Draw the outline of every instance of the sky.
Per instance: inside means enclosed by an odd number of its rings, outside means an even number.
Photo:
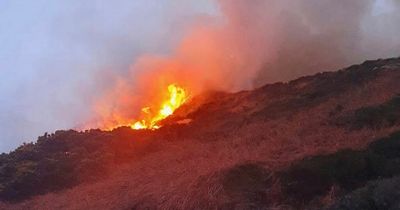
[[[245,84],[252,84],[254,79],[261,79],[257,84],[291,79],[323,70],[330,70],[364,60],[396,55],[400,48],[399,27],[400,16],[397,12],[400,4],[395,0],[317,0],[313,2],[308,0],[282,0],[278,1],[268,0],[200,0],[116,0],[112,1],[100,0],[83,1],[79,0],[61,0],[57,1],[45,0],[0,0],[0,152],[7,152],[15,148],[23,142],[35,141],[39,135],[61,129],[77,128],[94,114],[91,105],[101,97],[105,103],[114,103],[113,99],[103,97],[104,93],[113,88],[120,78],[131,78],[134,64],[148,55],[171,55],[179,61],[188,62],[193,57],[200,56],[199,60],[218,62],[228,60],[227,69],[218,70],[220,65],[213,65],[221,78],[230,80],[239,90]],[[219,27],[208,23],[224,15],[228,24],[224,27]],[[192,25],[208,26],[193,31]],[[196,74],[196,75],[209,79],[210,74]],[[231,48],[231,54],[226,55],[224,48]],[[202,69],[202,61],[193,66]],[[251,65],[253,69],[241,70]],[[196,41],[204,41],[205,46],[200,42],[195,45]],[[211,52],[216,58],[209,57]],[[267,71],[258,71],[261,67]],[[187,55],[178,54],[186,51]],[[298,67],[297,72],[291,67]],[[321,59],[314,58],[321,55]],[[317,62],[310,62],[310,58]],[[124,82],[131,83],[131,79]]]
[[[216,13],[215,5],[211,1],[184,0],[162,1],[134,0],[117,0],[113,1],[99,0],[84,1],[78,0],[62,0],[58,1],[44,0],[23,0],[19,1],[9,0],[0,0],[0,152],[6,152],[15,148],[23,142],[29,142],[34,140],[45,132],[52,132],[56,130],[73,128],[79,124],[89,112],[81,111],[89,108],[91,101],[101,93],[100,89],[105,88],[113,82],[108,77],[107,72],[119,72],[123,74],[138,55],[146,53],[167,53],[185,30],[186,26],[197,17]]]

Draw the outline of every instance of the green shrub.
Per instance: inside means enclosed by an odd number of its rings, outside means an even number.
[[[376,106],[367,107],[361,108],[355,111],[351,121],[349,121],[351,127],[357,128],[357,129],[366,127],[371,128],[377,128],[390,127],[395,125],[400,122],[400,96],[395,96],[394,98],[387,102],[383,104]]]
[[[342,198],[332,205],[328,210],[372,210],[383,209],[394,210],[399,208],[400,204],[400,177],[398,176],[393,178],[375,181],[366,185],[366,186],[356,190],[350,193],[346,196]]]
[[[112,132],[105,132],[98,130],[94,130],[83,132],[77,132],[72,130],[66,131],[58,131],[53,134],[41,136],[36,143],[24,144],[8,154],[0,154],[0,199],[8,201],[17,201],[22,200],[34,195],[65,189],[78,184],[84,181],[95,180],[105,175],[108,167],[114,164],[129,160],[133,157],[134,143],[132,129],[126,128],[121,128]]]
[[[321,196],[327,194],[330,189],[334,186],[338,186],[344,193],[349,192],[364,185],[369,181],[384,177],[391,177],[396,175],[400,175],[400,132],[394,134],[389,137],[379,140],[371,144],[366,150],[360,151],[344,150],[330,155],[316,156],[299,161],[293,164],[285,170],[280,173],[283,192],[287,197],[289,202],[297,204],[308,203],[317,196]]]

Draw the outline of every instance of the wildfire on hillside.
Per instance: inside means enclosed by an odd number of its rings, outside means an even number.
[[[169,85],[162,85],[158,88],[149,89],[145,94],[152,96],[143,101],[143,108],[141,108],[140,114],[136,117],[132,118],[119,114],[112,113],[103,123],[98,126],[103,130],[110,131],[115,129],[119,127],[129,127],[135,130],[140,130],[145,129],[154,130],[162,127],[161,121],[171,115],[183,104],[188,101],[189,97],[190,97],[189,90],[186,86],[184,87],[175,83],[169,83]],[[102,109],[107,111],[109,109]]]
[[[183,88],[175,84],[170,84],[167,89],[168,91],[167,98],[161,102],[161,104],[158,110],[153,110],[149,107],[142,108],[142,112],[144,116],[144,118],[133,123],[130,127],[135,130],[144,129],[157,129],[162,126],[158,123],[162,120],[173,114],[175,110],[181,106],[188,99],[188,95],[187,91]]]

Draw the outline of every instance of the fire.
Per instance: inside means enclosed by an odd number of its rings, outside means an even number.
[[[173,114],[175,110],[181,106],[188,99],[188,95],[187,91],[183,88],[175,84],[170,84],[168,87],[168,95],[167,100],[163,101],[158,111],[153,113],[150,107],[145,107],[141,110],[145,117],[142,119],[137,121],[131,125],[131,128],[136,130],[143,129],[156,129],[160,128],[159,122],[164,119]]]

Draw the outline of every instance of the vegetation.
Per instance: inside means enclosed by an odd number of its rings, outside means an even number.
[[[233,204],[237,203],[241,203],[244,205],[243,208],[254,208],[258,206],[263,206],[268,205],[267,193],[267,189],[272,186],[272,173],[267,170],[261,166],[257,164],[253,163],[248,163],[235,166],[223,172],[221,182],[224,190],[228,198],[227,203]],[[226,207],[230,209],[234,208],[234,205]]]
[[[344,150],[338,152],[330,155],[317,156],[305,159],[297,162],[287,169],[280,173],[283,190],[289,202],[297,205],[306,204],[319,196],[327,194],[332,188],[336,188],[336,191],[340,191],[342,195],[353,190],[363,186],[370,181],[382,178],[396,176],[400,175],[400,131],[386,138],[373,142],[367,149],[362,151]]]
[[[4,200],[13,201],[17,201],[38,194],[65,189],[86,181],[92,181],[103,177],[110,165],[123,162],[129,160],[135,156],[135,147],[146,145],[141,143],[140,139],[133,140],[125,137],[133,130],[122,128],[112,133],[96,130],[92,130],[84,132],[79,132],[71,130],[67,131],[58,131],[50,135],[46,134],[38,138],[36,143],[23,144],[14,151],[8,154],[2,154],[0,157],[0,198]]]
[[[329,210],[370,210],[383,209],[394,210],[399,208],[400,204],[399,194],[400,192],[400,176],[395,176],[397,177],[384,179],[372,182],[367,184],[366,186],[356,190],[341,199],[329,208]]]
[[[400,123],[400,96],[398,95],[393,98],[385,103],[381,104],[382,105],[361,108],[355,111],[353,118],[350,121],[352,127],[357,128],[375,128],[390,127]]]
[[[0,209],[202,209],[320,209],[331,204],[338,209],[357,209],[353,204],[358,204],[364,209],[374,206],[390,209],[399,199],[397,188],[389,185],[396,184],[399,176],[400,133],[370,144],[375,139],[380,138],[400,129],[398,110],[400,87],[398,80],[400,76],[400,58],[367,62],[336,72],[321,73],[289,82],[267,85],[253,91],[244,91],[237,93],[215,93],[205,98],[199,98],[194,106],[192,100],[170,118],[164,120],[165,126],[155,131],[134,131],[128,128],[122,128],[109,132],[94,130],[84,132],[62,131],[40,137],[36,143],[25,144],[9,154],[0,154]],[[345,117],[345,127],[330,124],[339,117]],[[173,123],[190,118],[191,123],[183,125]],[[358,127],[363,129],[345,129]]]

